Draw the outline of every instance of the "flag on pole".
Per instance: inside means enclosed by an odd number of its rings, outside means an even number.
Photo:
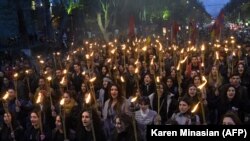
[[[224,10],[222,9],[216,19],[212,27],[211,38],[212,39],[218,39],[222,38],[219,36],[221,36],[221,32],[224,24],[224,15],[225,17],[224,12]]]
[[[194,46],[196,44],[197,32],[197,25],[195,21],[194,20],[190,20],[189,25],[189,36],[191,37],[189,37],[191,41],[191,42]]]
[[[171,38],[172,42],[177,42],[177,35],[179,31],[179,26],[177,22],[175,20],[172,25],[171,32]]]
[[[135,35],[135,30],[134,32],[135,28],[135,21],[134,16],[131,16],[129,20],[129,30],[128,34],[129,38],[133,38]]]

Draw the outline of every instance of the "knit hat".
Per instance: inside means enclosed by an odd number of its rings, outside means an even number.
[[[112,83],[112,82],[111,78],[107,77],[105,77],[104,76],[103,81],[108,81],[106,82]]]

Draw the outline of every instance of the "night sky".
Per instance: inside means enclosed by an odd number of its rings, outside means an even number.
[[[222,9],[224,5],[230,1],[231,0],[199,0],[203,2],[206,9],[209,14],[213,16],[211,17],[216,17],[219,13],[221,9],[221,7]]]

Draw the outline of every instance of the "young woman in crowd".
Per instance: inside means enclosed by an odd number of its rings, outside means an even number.
[[[51,131],[49,127],[45,124],[44,124],[43,120],[44,118],[40,116],[42,115],[38,113],[41,111],[32,111],[30,115],[30,120],[31,124],[29,125],[28,126],[25,132],[25,141],[51,141]]]
[[[95,141],[105,141],[106,139],[103,129],[103,126],[102,126],[100,117],[95,110],[91,109],[84,109],[82,113],[81,111],[80,122],[76,131],[76,141],[94,141],[94,139],[95,137]]]
[[[181,98],[179,101],[179,110],[178,112],[173,114],[171,118],[173,120],[177,122],[179,126],[180,125],[200,125],[200,118],[197,114],[190,112],[193,110],[191,106],[191,102],[189,98]]]
[[[105,102],[102,114],[103,114],[103,117],[106,135],[108,137],[110,137],[114,131],[115,127],[114,126],[114,117],[118,114],[124,113],[128,113],[129,115],[129,111],[128,108],[129,104],[125,97],[123,97],[121,92],[116,84],[112,84],[109,91],[110,98]]]
[[[5,112],[4,115],[4,121],[0,128],[0,141],[25,141],[23,137],[24,130],[22,126],[17,122],[14,116],[14,115],[9,112]]]
[[[113,141],[136,141],[136,137],[137,139],[137,141],[142,141],[140,132],[139,131],[136,124],[133,125],[133,119],[129,116],[126,114],[119,114],[114,118],[115,128],[116,129],[113,135],[112,140]],[[135,134],[135,129],[136,131],[137,134]]]

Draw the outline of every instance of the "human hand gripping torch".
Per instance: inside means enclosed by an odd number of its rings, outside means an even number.
[[[206,94],[203,93],[203,87],[206,85],[207,81],[205,77],[206,76],[202,76],[202,81],[204,81],[202,84],[197,87],[197,88],[201,90],[201,95],[199,97],[200,102],[204,102],[202,101],[205,100],[205,96],[201,96]],[[202,113],[203,123],[206,124],[205,112],[204,107],[204,103],[201,103],[201,109]]]
[[[64,112],[63,108],[65,101],[65,100],[63,97],[60,101],[60,114],[62,118],[63,128],[64,136],[64,140],[68,140],[67,137],[66,131],[65,120],[65,110]]]
[[[3,103],[3,107],[6,114],[9,114],[8,105],[8,100],[7,100],[9,96],[9,94],[7,91],[3,97],[2,96]],[[14,132],[12,124],[12,121],[10,121],[9,125],[11,132],[11,137],[12,137],[14,141],[16,141]]]
[[[95,129],[93,124],[93,120],[92,109],[90,105],[89,107],[91,108],[89,108],[91,123],[91,127],[92,131],[93,141],[96,141]],[[88,95],[85,100],[85,102],[88,106],[90,103],[91,99],[91,95],[89,92]]]
[[[137,96],[133,97],[131,100],[131,104],[132,102],[134,106],[132,118],[134,133],[135,141],[138,141],[137,136],[136,124],[135,115],[135,101],[137,100]]]
[[[41,107],[39,113],[38,111],[39,117],[39,123],[41,135],[43,134],[43,130],[42,119],[42,115],[41,114],[42,110]],[[42,102],[42,93],[39,92],[36,102],[36,104],[41,104]]]

